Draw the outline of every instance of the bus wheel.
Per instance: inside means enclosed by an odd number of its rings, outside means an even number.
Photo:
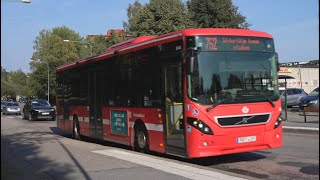
[[[143,128],[137,128],[135,135],[135,147],[136,147],[135,149],[142,152],[147,152],[148,150],[149,143],[148,140],[148,136],[146,130]]]
[[[72,135],[73,133],[73,138],[79,140],[81,140],[80,131],[78,119],[75,117],[74,116],[73,125],[73,131]]]

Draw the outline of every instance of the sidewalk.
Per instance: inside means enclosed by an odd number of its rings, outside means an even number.
[[[287,120],[285,121],[283,121],[283,127],[284,131],[289,130],[296,130],[309,131],[313,131],[319,133],[319,113],[315,112],[313,112],[307,113],[306,119],[306,123],[302,112],[296,109],[292,108],[287,110]],[[285,113],[283,110],[282,115],[282,117],[285,118]]]

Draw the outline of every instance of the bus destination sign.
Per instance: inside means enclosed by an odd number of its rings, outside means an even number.
[[[197,46],[201,47],[203,51],[266,51],[271,52],[269,51],[274,51],[273,40],[269,38],[250,37],[234,36],[197,36],[196,39]]]

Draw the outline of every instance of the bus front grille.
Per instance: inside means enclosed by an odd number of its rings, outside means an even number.
[[[238,116],[224,116],[216,117],[215,119],[217,124],[223,127],[225,127],[244,126],[260,124],[264,124],[268,122],[271,116],[270,112],[269,114],[253,114],[242,116],[244,115]]]

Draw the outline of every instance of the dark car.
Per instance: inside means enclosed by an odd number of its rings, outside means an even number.
[[[290,107],[298,105],[301,98],[306,97],[308,95],[303,89],[297,88],[287,88],[287,106]],[[280,90],[281,98],[282,102],[286,101],[285,100],[285,90]]]
[[[36,100],[31,100],[27,101],[23,108],[22,114],[22,118],[30,120],[30,121],[35,120],[41,119],[46,120],[55,120],[55,110],[50,104],[47,100],[38,99]]]
[[[319,111],[319,87],[313,90],[313,91],[309,93],[309,95],[305,97],[300,99],[299,106],[301,110],[302,108],[302,110],[307,107],[310,108],[315,109]]]
[[[6,102],[4,107],[2,111],[3,113],[3,115],[13,114],[20,115],[21,113],[20,105],[16,102]]]
[[[6,101],[1,101],[1,111],[2,113],[4,106],[5,108]]]
[[[27,101],[25,97],[21,97],[19,100],[20,103],[26,103],[26,101]]]

